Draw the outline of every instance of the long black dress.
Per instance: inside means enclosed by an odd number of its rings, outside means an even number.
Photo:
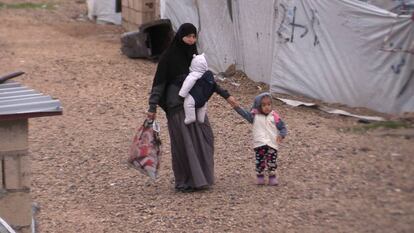
[[[193,54],[197,54],[197,50],[195,45],[187,45],[182,40],[183,37],[192,33],[196,34],[196,28],[191,24],[182,24],[178,31],[172,43],[160,59],[154,79],[149,102],[149,112],[155,112],[157,104],[166,112],[171,145],[172,165],[175,181],[176,188],[180,190],[189,190],[208,187],[214,183],[214,137],[207,115],[204,123],[200,123],[196,122],[189,125],[184,124],[184,120],[185,116],[183,106],[183,100],[178,94],[183,80],[189,72],[189,68]],[[226,98],[230,97],[228,92],[218,87],[217,93]]]

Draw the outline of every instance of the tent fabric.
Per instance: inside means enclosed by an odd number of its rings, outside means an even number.
[[[168,18],[171,22],[173,26],[174,31],[177,31],[180,25],[187,22],[191,22],[193,24],[199,29],[199,18],[196,3],[194,0],[185,0],[175,1],[161,0],[160,5],[161,11],[160,9],[161,18],[167,19]]]
[[[295,19],[294,25],[301,25],[306,27],[292,27],[293,19],[284,18],[284,27],[290,30],[281,31],[281,38],[275,38],[276,47],[273,59],[271,87],[271,92],[277,92],[301,95],[330,102],[346,103],[351,106],[363,106],[383,112],[398,113],[414,110],[414,88],[413,71],[414,63],[413,54],[408,52],[410,44],[414,39],[414,22],[408,17],[399,17],[394,14],[371,5],[348,0],[326,1],[311,0],[303,1],[281,1],[287,10],[287,15],[293,14]]]
[[[116,11],[116,7],[117,1],[115,0],[108,1],[92,0],[87,0],[88,14],[88,18],[91,20],[95,20],[95,19],[99,22],[103,22],[112,23],[118,25],[122,24],[122,18],[121,13],[117,12]]]
[[[171,21],[175,31],[183,23],[189,22],[195,25],[199,29],[198,48],[200,53],[204,52],[210,69],[215,72],[223,71],[230,65],[235,63],[234,53],[235,49],[233,29],[233,25],[231,19],[228,6],[221,0],[197,1],[192,0],[170,1],[165,1],[161,1],[161,18],[169,18]]]
[[[414,62],[413,58],[414,48],[414,21],[408,16],[399,16],[387,10],[359,0],[272,0],[259,2],[254,0],[200,1],[195,0],[169,1],[163,0],[161,4],[161,17],[170,19],[174,28],[185,22],[190,22],[196,25],[200,30],[198,45],[200,52],[205,52],[211,71],[222,72],[231,64],[244,71],[251,80],[269,83],[271,92],[294,94],[332,102],[343,103],[351,106],[366,107],[382,112],[395,113],[414,111]]]
[[[234,27],[236,28],[237,56],[236,68],[244,71],[252,80],[269,83],[270,79],[270,73],[272,65],[273,49],[273,40],[274,16],[277,8],[276,1],[261,1],[259,5],[257,1],[233,1],[235,11],[233,17],[235,22]]]
[[[414,8],[414,0],[359,0],[365,2],[393,12],[399,14],[409,14]]]

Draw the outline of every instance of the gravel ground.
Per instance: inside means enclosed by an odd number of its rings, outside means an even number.
[[[354,118],[332,115],[308,108],[293,108],[275,100],[275,106],[288,125],[290,134],[280,149],[278,172],[281,184],[277,187],[257,187],[254,183],[254,158],[250,144],[250,126],[230,108],[224,100],[215,95],[209,103],[209,116],[215,135],[215,164],[216,184],[211,190],[185,194],[174,192],[166,120],[163,113],[158,114],[163,144],[163,155],[160,178],[154,183],[133,169],[128,169],[124,162],[136,127],[143,122],[147,105],[147,98],[156,64],[148,60],[128,59],[119,52],[122,28],[111,25],[98,25],[85,20],[86,7],[83,1],[55,0],[56,9],[0,9],[0,74],[21,70],[27,73],[15,80],[61,100],[64,110],[64,115],[31,119],[29,129],[29,150],[32,157],[32,196],[40,210],[36,215],[39,232],[65,233],[74,232],[300,232],[414,232],[414,181],[413,138],[408,136],[386,136],[394,133],[391,129],[377,129],[366,131],[348,130],[362,125]],[[221,82],[246,108],[250,106],[254,96],[267,87],[263,84],[252,82],[240,74]],[[353,113],[373,114],[365,109],[345,108]],[[388,118],[397,119],[398,117],[375,113]],[[3,0],[2,3],[15,3],[20,1]],[[231,85],[231,81],[237,82],[240,86]]]

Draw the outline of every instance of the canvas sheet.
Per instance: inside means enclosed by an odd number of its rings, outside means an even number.
[[[161,2],[161,18],[170,18],[175,32],[181,24],[188,22],[192,23],[199,29],[198,47],[199,53],[204,52],[210,69],[216,73],[226,70],[230,65],[235,63],[234,52],[236,50],[234,41],[233,26],[229,8],[227,2],[221,0],[199,1],[190,0],[176,1],[165,1],[165,0]]]
[[[398,14],[402,14],[409,13],[404,11],[406,7],[407,8],[412,8],[414,5],[414,0],[359,0],[379,7],[380,8],[388,10]]]
[[[97,21],[107,22],[112,23],[117,25],[121,25],[122,19],[121,13],[116,13],[116,1],[114,0],[107,1],[97,0],[87,0],[88,14],[88,18],[92,20],[96,18]]]
[[[413,56],[414,22],[408,17],[399,16],[371,5],[351,0],[338,0],[334,1],[324,0],[281,0],[280,5],[281,11],[278,18],[278,28],[273,58],[271,88],[272,92],[295,94],[331,102],[344,103],[351,106],[367,107],[378,111],[392,113],[399,113],[407,111],[414,111],[414,61]]]
[[[198,45],[200,52],[204,52],[211,69],[216,73],[224,71],[231,64],[244,71],[250,79],[270,84],[270,92],[286,93],[305,96],[329,102],[336,102],[354,106],[367,107],[381,112],[400,113],[407,111],[414,111],[414,62],[413,58],[414,46],[414,23],[409,16],[400,16],[370,4],[356,0],[275,0],[267,1],[245,0],[222,0],[200,1],[194,0],[172,1],[163,0],[161,4],[161,17],[171,19],[175,29],[184,22],[193,22],[200,30]]]

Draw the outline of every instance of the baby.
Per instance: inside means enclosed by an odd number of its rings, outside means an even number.
[[[210,84],[208,83],[215,80],[206,80],[207,82],[197,82],[200,78],[201,79],[208,69],[207,62],[205,58],[204,53],[198,55],[194,55],[189,68],[190,72],[187,77],[186,77],[180,90],[179,95],[184,98],[184,107],[185,117],[184,124],[190,124],[196,121],[196,118],[200,123],[204,123],[204,121],[207,109],[207,103],[208,99],[211,95],[206,99],[204,95],[203,95],[205,91],[200,88],[192,88],[195,86],[196,82],[199,87],[199,85]]]

